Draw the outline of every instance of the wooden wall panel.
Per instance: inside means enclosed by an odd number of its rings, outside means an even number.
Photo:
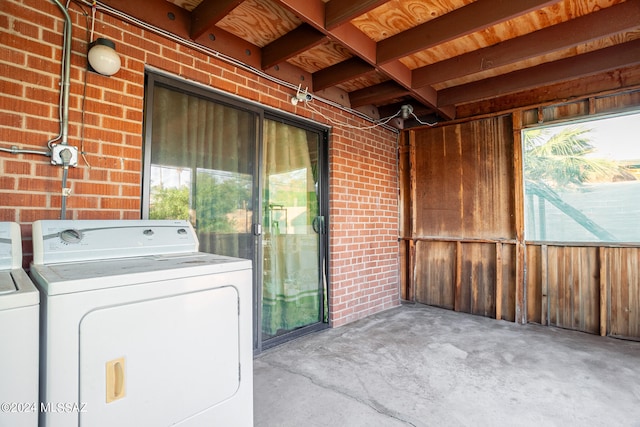
[[[500,254],[500,260],[496,260],[497,268],[496,273],[500,272],[501,277],[500,280],[496,280],[496,318],[498,318],[510,321],[515,321],[516,293],[516,246],[512,244],[496,244],[497,250]]]
[[[462,243],[460,290],[456,296],[456,311],[460,311],[487,317],[495,317],[496,301],[496,259],[495,244],[489,243]]]
[[[513,180],[513,140],[510,117],[503,116],[443,127],[423,130],[415,133],[416,147],[416,199],[421,202],[416,206],[414,231],[416,236],[438,236],[485,239],[509,239],[515,236]]]
[[[461,226],[460,210],[461,204],[461,162],[460,143],[455,125],[446,127],[430,129],[415,133],[415,177],[416,181],[415,196],[416,194],[414,236],[456,236],[460,234]]]
[[[610,294],[609,307],[609,333],[613,336],[640,339],[640,248],[606,248],[606,264],[605,268],[606,280]]]
[[[456,246],[456,242],[441,242],[419,241],[416,244],[416,273],[415,277],[416,287],[416,302],[450,309],[454,309],[455,295]]]
[[[543,321],[542,310],[543,290],[542,285],[541,256],[541,247],[538,245],[527,245],[526,250],[526,265],[527,265],[525,282],[526,284],[527,306],[527,321],[547,325]],[[546,301],[546,294],[544,300]],[[546,305],[544,309],[546,312]]]
[[[511,238],[515,236],[513,189],[513,151],[512,130],[510,117],[503,116],[491,119],[473,121],[460,126],[460,132],[462,160],[462,236],[480,238]]]
[[[549,246],[547,254],[548,293],[549,305],[548,321],[550,325],[592,333],[600,333],[600,290],[598,252],[598,247],[569,247]]]

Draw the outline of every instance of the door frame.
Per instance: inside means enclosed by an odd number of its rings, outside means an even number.
[[[319,137],[318,158],[318,192],[319,196],[318,205],[319,216],[323,217],[324,226],[319,234],[318,260],[319,270],[318,282],[323,284],[324,291],[321,300],[321,314],[327,313],[326,320],[305,326],[267,340],[263,342],[261,325],[262,317],[262,292],[263,286],[262,281],[263,275],[262,262],[257,269],[259,276],[253,290],[257,290],[257,296],[254,300],[254,351],[256,355],[265,350],[295,338],[330,327],[328,316],[330,311],[329,300],[330,287],[328,270],[329,262],[329,183],[329,160],[328,156],[329,138],[328,128],[299,120],[284,117],[280,114],[265,110],[259,133],[259,159],[258,166],[259,172],[258,181],[263,179],[263,151],[264,147],[263,138],[263,126],[264,120],[271,120],[317,133]],[[264,256],[262,241],[263,237],[261,234],[257,240],[259,245],[256,249],[257,259],[262,260]],[[258,205],[262,210],[264,183],[259,181]],[[262,215],[259,215],[260,228],[263,228]]]
[[[153,93],[150,89],[157,84],[171,89],[207,99],[213,102],[253,113],[256,121],[254,148],[254,177],[252,186],[254,207],[252,226],[254,259],[252,260],[253,270],[252,289],[253,305],[253,354],[258,354],[264,350],[309,333],[324,329],[329,327],[330,300],[329,261],[329,159],[330,127],[299,116],[269,107],[219,90],[209,86],[189,81],[174,75],[146,66],[145,74],[142,176],[141,199],[141,218],[148,218],[149,212],[150,179],[149,175],[151,160],[151,142]],[[327,315],[324,321],[303,327],[263,342],[261,329],[263,269],[261,260],[263,259],[262,240],[262,195],[263,185],[261,181],[263,173],[263,131],[265,119],[273,120],[314,132],[319,134],[318,170],[319,184],[319,213],[324,219],[323,232],[319,239],[319,280],[324,280],[324,291],[321,310]]]

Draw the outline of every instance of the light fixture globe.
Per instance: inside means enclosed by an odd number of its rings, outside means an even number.
[[[89,49],[87,57],[91,69],[96,72],[103,75],[110,76],[118,72],[121,66],[121,61],[119,56],[115,50],[115,44],[110,40],[103,38],[98,38],[89,45]]]

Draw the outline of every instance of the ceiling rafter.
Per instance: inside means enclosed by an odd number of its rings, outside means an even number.
[[[379,64],[389,62],[432,47],[437,45],[487,28],[497,23],[507,21],[542,7],[557,3],[561,0],[477,0],[477,1],[415,27],[380,41],[377,46],[377,60]]]
[[[640,0],[628,0],[628,1],[569,21],[524,35],[495,45],[480,49],[446,60],[412,70],[413,87],[421,87],[474,74],[485,70],[507,65],[553,52],[577,46],[584,43],[627,31],[640,29]]]
[[[330,31],[324,27],[325,17],[325,4],[320,0],[277,0],[277,2],[295,14],[302,20],[325,34],[335,41],[343,45],[355,56],[359,57],[383,73],[392,80],[396,81],[406,89],[408,93],[421,102],[437,110],[444,117],[451,118],[455,117],[455,109],[448,107],[438,109],[437,104],[437,93],[431,88],[412,89],[411,80],[411,72],[405,65],[398,61],[393,61],[382,66],[376,65],[376,42],[360,31],[350,23],[341,24]]]
[[[327,40],[327,36],[305,23],[262,48],[262,68],[265,69],[276,65]]]
[[[136,18],[155,27],[176,35],[187,40],[191,39],[204,46],[239,60],[251,66],[259,68],[261,63],[261,51],[259,47],[227,32],[217,27],[211,29],[195,39],[191,38],[190,28],[191,24],[191,15],[187,10],[179,7],[165,0],[145,0],[144,2],[127,0],[101,0],[102,3]],[[239,56],[239,52],[243,52],[244,56]]]
[[[191,13],[190,37],[194,40],[201,36],[236,7],[241,4],[244,0],[203,0]]]
[[[313,89],[316,91],[322,90],[332,86],[335,86],[341,83],[358,78],[375,71],[374,67],[356,57],[354,57],[313,73]]]
[[[350,95],[350,99],[352,108],[356,108],[371,104],[375,105],[376,103],[386,101],[390,99],[395,99],[407,96],[411,93],[405,88],[392,81],[387,81],[374,86],[354,91]]]
[[[640,44],[632,40],[640,40],[640,0],[477,0],[473,1],[447,0],[428,1],[420,0],[328,0],[100,0],[107,14],[112,7],[175,36],[177,41],[191,47],[198,45],[293,84],[305,81],[311,91],[346,106],[362,109],[368,105],[376,106],[369,112],[374,117],[395,114],[402,105],[410,104],[418,119],[394,121],[394,126],[404,127],[468,116],[475,111],[492,111],[517,100],[518,105],[534,105],[542,96],[546,102],[608,90],[640,86],[640,62],[636,61]],[[154,64],[171,68],[170,58],[164,63],[165,48],[151,48],[147,54]],[[379,40],[386,29],[394,29],[390,38]],[[456,52],[468,52],[452,57],[449,48]],[[544,93],[559,87],[562,93]],[[561,56],[567,59],[544,63]],[[579,53],[597,48],[601,50],[590,53]],[[312,65],[313,73],[305,69]]]
[[[462,104],[477,101],[539,87],[548,86],[553,84],[601,73],[604,73],[629,66],[640,65],[640,39],[632,41],[571,57],[502,75],[476,82],[444,89],[438,92],[438,101],[442,105]]]
[[[357,17],[370,11],[383,4],[387,3],[388,0],[330,0],[325,7],[325,27],[329,30],[348,22]]]

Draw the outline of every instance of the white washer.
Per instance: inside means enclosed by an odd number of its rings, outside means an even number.
[[[198,252],[197,236],[187,221],[36,221],[33,226],[34,256],[31,274],[42,295],[43,334],[41,368],[41,427],[164,426],[253,426],[252,280],[251,261]]]
[[[11,222],[0,222],[0,403],[2,407],[0,413],[0,426],[36,427],[38,422],[38,392],[39,328],[39,293],[22,267],[22,246],[19,224]]]

